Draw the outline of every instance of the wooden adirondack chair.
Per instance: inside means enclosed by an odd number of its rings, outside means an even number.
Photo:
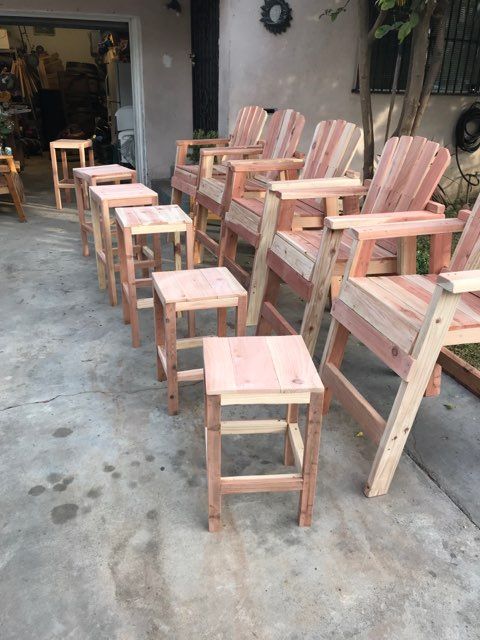
[[[324,411],[327,412],[332,394],[361,425],[363,429],[379,446],[364,491],[369,498],[387,493],[428,382],[434,371],[442,346],[480,342],[480,196],[471,212],[461,211],[457,219],[381,224],[351,230],[352,244],[347,272],[338,297],[332,305],[332,319],[320,371],[326,390]],[[446,249],[451,247],[451,234],[464,229],[446,272],[424,276],[420,275],[365,277],[374,244],[380,240],[431,234],[438,267],[438,255],[446,256]],[[385,421],[340,371],[346,344],[350,334],[359,340],[402,379],[389,418]]]
[[[186,164],[188,149],[192,147],[215,145],[212,150],[216,150],[216,156],[236,148],[243,148],[258,147],[258,152],[261,152],[261,147],[258,143],[268,114],[261,106],[249,106],[241,109],[238,114],[233,132],[229,138],[205,139],[189,139],[176,141],[177,147],[174,172],[171,181],[172,192],[171,199],[172,204],[181,204],[182,194],[188,194],[192,199],[195,195],[198,179],[199,165],[191,164]],[[214,171],[225,173],[226,169],[220,165],[216,165]]]
[[[261,312],[256,332],[261,335],[273,330],[280,334],[294,332],[293,328],[276,308],[279,286],[282,280],[307,302],[300,331],[311,353],[314,351],[329,291],[333,280],[332,298],[338,293],[337,288],[348,258],[352,239],[341,230],[370,219],[371,214],[385,214],[389,222],[389,214],[401,219],[428,219],[434,214],[443,214],[444,206],[429,200],[451,159],[448,150],[424,138],[404,136],[400,138],[392,138],[386,143],[373,179],[366,187],[336,185],[332,180],[318,180],[294,190],[290,185],[272,183],[270,197],[275,197],[278,209],[279,227],[267,255],[268,275],[263,302],[254,301],[254,307]],[[360,216],[335,216],[330,228],[322,230],[291,231],[292,207],[297,199],[322,197],[331,202],[329,210],[335,209],[338,197],[355,194],[366,194]],[[416,244],[414,238],[405,238],[398,241],[384,240],[375,243],[368,266],[367,274],[416,273]]]
[[[260,154],[254,150],[243,155],[256,155],[261,157],[252,170],[252,177],[246,181],[245,189],[252,195],[266,191],[269,181],[277,179],[279,174],[275,164],[275,160],[284,159],[282,165],[291,170],[298,170],[302,165],[302,161],[293,159],[300,138],[305,124],[305,119],[303,115],[291,109],[276,111],[272,116],[267,126],[267,131],[263,148]],[[199,177],[195,200],[195,224],[198,261],[201,261],[202,253],[197,245],[202,245],[215,255],[219,253],[219,244],[207,232],[207,219],[210,211],[223,222],[223,218],[230,205],[232,190],[231,182],[227,182],[224,175],[213,173],[214,149],[201,149],[201,155]],[[269,161],[274,163],[267,166],[261,164]]]
[[[256,324],[259,312],[254,303],[262,298],[265,283],[267,251],[270,246],[277,227],[277,215],[276,198],[263,199],[251,196],[246,190],[246,172],[255,170],[262,165],[267,169],[271,166],[268,161],[241,160],[227,162],[228,171],[227,182],[231,182],[232,199],[223,225],[218,264],[227,266],[241,283],[249,289],[249,308],[247,324]],[[302,165],[298,181],[293,179],[293,185],[304,184],[306,180],[341,177],[346,174],[361,137],[361,129],[354,124],[341,120],[320,122],[316,127],[309,150]],[[323,219],[326,212],[324,200],[310,201],[300,199],[295,203],[292,226],[294,230],[322,227]],[[255,249],[255,256],[251,276],[236,260],[238,238]],[[349,211],[358,213],[358,196],[349,205]],[[288,171],[290,166],[285,162],[282,167]]]
[[[24,199],[23,186],[17,170],[17,164],[12,156],[2,155],[0,158],[0,194],[9,194],[12,198],[18,217],[21,222],[25,222],[26,218],[22,204]]]

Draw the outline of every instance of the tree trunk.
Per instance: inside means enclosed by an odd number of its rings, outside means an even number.
[[[373,174],[374,156],[374,135],[370,79],[371,77],[371,46],[369,42],[369,0],[359,0],[358,5],[358,13],[360,30],[358,55],[359,61],[358,69],[359,71],[359,87],[363,130],[364,136],[364,152],[363,179],[371,178]]]
[[[442,61],[445,42],[445,35],[449,5],[449,0],[438,0],[435,10],[432,16],[431,29],[435,39],[434,40],[430,56],[427,64],[423,86],[419,101],[419,106],[416,113],[412,129],[412,134],[415,134],[420,124],[428,104],[433,87],[441,68]]]
[[[436,0],[428,0],[422,13],[419,22],[412,32],[412,43],[407,83],[402,109],[397,127],[394,135],[411,135],[413,131],[417,112],[420,106],[420,99],[424,85],[429,44],[429,33],[431,16],[436,5]]]

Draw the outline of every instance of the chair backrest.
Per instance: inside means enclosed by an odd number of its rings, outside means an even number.
[[[376,171],[368,191],[362,210],[362,214],[424,210],[432,196],[450,162],[450,154],[448,150],[437,143],[422,137],[401,136],[390,138],[384,146]],[[379,240],[378,245],[389,251],[395,251],[397,247],[397,240]]]
[[[272,115],[268,124],[264,147],[261,156],[264,159],[288,158],[293,156],[297,148],[305,123],[305,118],[302,114],[291,109],[277,111]]]
[[[468,220],[456,247],[449,267],[449,271],[459,271],[480,269],[480,194],[473,207]],[[480,291],[475,294],[480,297]]]
[[[330,120],[318,123],[308,152],[305,159],[305,163],[300,176],[303,179],[313,179],[339,177],[343,176],[349,167],[362,135],[361,127],[343,120]]]
[[[402,136],[390,138],[384,146],[376,172],[372,181],[362,209],[362,213],[386,213],[399,211],[424,210],[438,184],[450,161],[450,152],[438,144],[421,137]]]
[[[237,116],[235,126],[230,138],[229,147],[247,147],[256,145],[260,137],[268,115],[266,111],[261,106],[249,106],[241,108]]]

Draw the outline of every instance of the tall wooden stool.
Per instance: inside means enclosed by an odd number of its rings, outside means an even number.
[[[203,379],[203,368],[177,371],[177,350],[202,346],[203,337],[195,337],[194,311],[202,309],[217,309],[217,332],[219,336],[226,336],[227,308],[232,307],[236,309],[236,335],[241,336],[245,335],[246,322],[247,292],[224,267],[216,267],[201,269],[152,273],[153,287],[158,381],[167,380],[168,400],[168,414],[173,415],[178,412],[178,383],[182,381],[194,381]],[[176,314],[181,311],[188,311],[189,337],[177,340],[176,329]]]
[[[208,518],[210,531],[219,531],[221,527],[221,498],[223,494],[280,491],[300,491],[298,522],[300,526],[310,526],[315,498],[322,416],[323,386],[302,337],[296,336],[267,336],[236,338],[205,338],[203,344],[205,380],[206,430],[206,459],[208,483]],[[221,475],[221,437],[225,435],[278,433],[285,433],[285,464],[297,466],[296,473],[268,475],[235,476],[227,477]],[[221,421],[221,406],[269,404],[288,405],[286,420],[263,420]],[[308,404],[308,412],[304,444],[298,424],[298,409],[300,404]]]
[[[80,166],[85,168],[86,164],[86,152],[88,149],[88,165],[94,166],[94,155],[91,140],[58,139],[54,141],[50,142],[50,150],[55,198],[57,209],[62,209],[61,189],[66,189],[66,202],[71,203],[71,190],[75,188],[73,178],[69,178],[67,154],[67,151],[78,151]],[[59,179],[58,170],[57,150],[60,151],[62,170],[62,179]]]
[[[103,165],[86,167],[74,168],[73,173],[74,183],[81,235],[83,255],[89,256],[88,234],[93,234],[93,230],[91,222],[86,220],[85,211],[88,207],[88,187],[100,184],[112,183],[117,184],[124,182],[128,182],[132,183],[136,182],[136,171],[117,164]]]
[[[120,264],[120,273],[123,313],[123,317],[126,324],[130,324],[132,336],[132,347],[140,347],[140,341],[138,315],[138,309],[153,308],[153,297],[137,299],[137,287],[151,287],[151,277],[136,278],[135,267],[152,267],[157,271],[161,271],[162,267],[161,252],[161,235],[167,233],[186,233],[186,263],[187,269],[193,269],[193,257],[194,235],[192,219],[177,205],[158,206],[123,208],[116,209],[117,238]],[[134,259],[134,249],[133,236],[139,237],[143,235],[152,235],[153,247],[152,259],[136,263]]]
[[[26,217],[22,205],[22,201],[24,198],[23,186],[18,173],[19,164],[14,160],[13,156],[7,155],[0,155],[0,194],[8,193],[12,198],[20,222],[26,222]]]
[[[126,184],[98,186],[89,187],[93,233],[99,285],[100,289],[108,288],[109,299],[112,306],[117,305],[117,296],[115,276],[115,272],[120,270],[119,263],[114,261],[114,255],[116,251],[113,246],[111,225],[115,221],[110,219],[110,208],[144,205],[158,205],[158,194],[141,183]]]

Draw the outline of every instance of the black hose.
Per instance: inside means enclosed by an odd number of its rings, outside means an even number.
[[[477,174],[465,174],[461,167],[458,155],[458,149],[468,153],[473,153],[480,148],[480,102],[475,102],[459,116],[455,129],[455,143],[456,147],[455,152],[456,160],[458,168],[462,177],[470,187],[475,187],[480,185],[480,179]]]

